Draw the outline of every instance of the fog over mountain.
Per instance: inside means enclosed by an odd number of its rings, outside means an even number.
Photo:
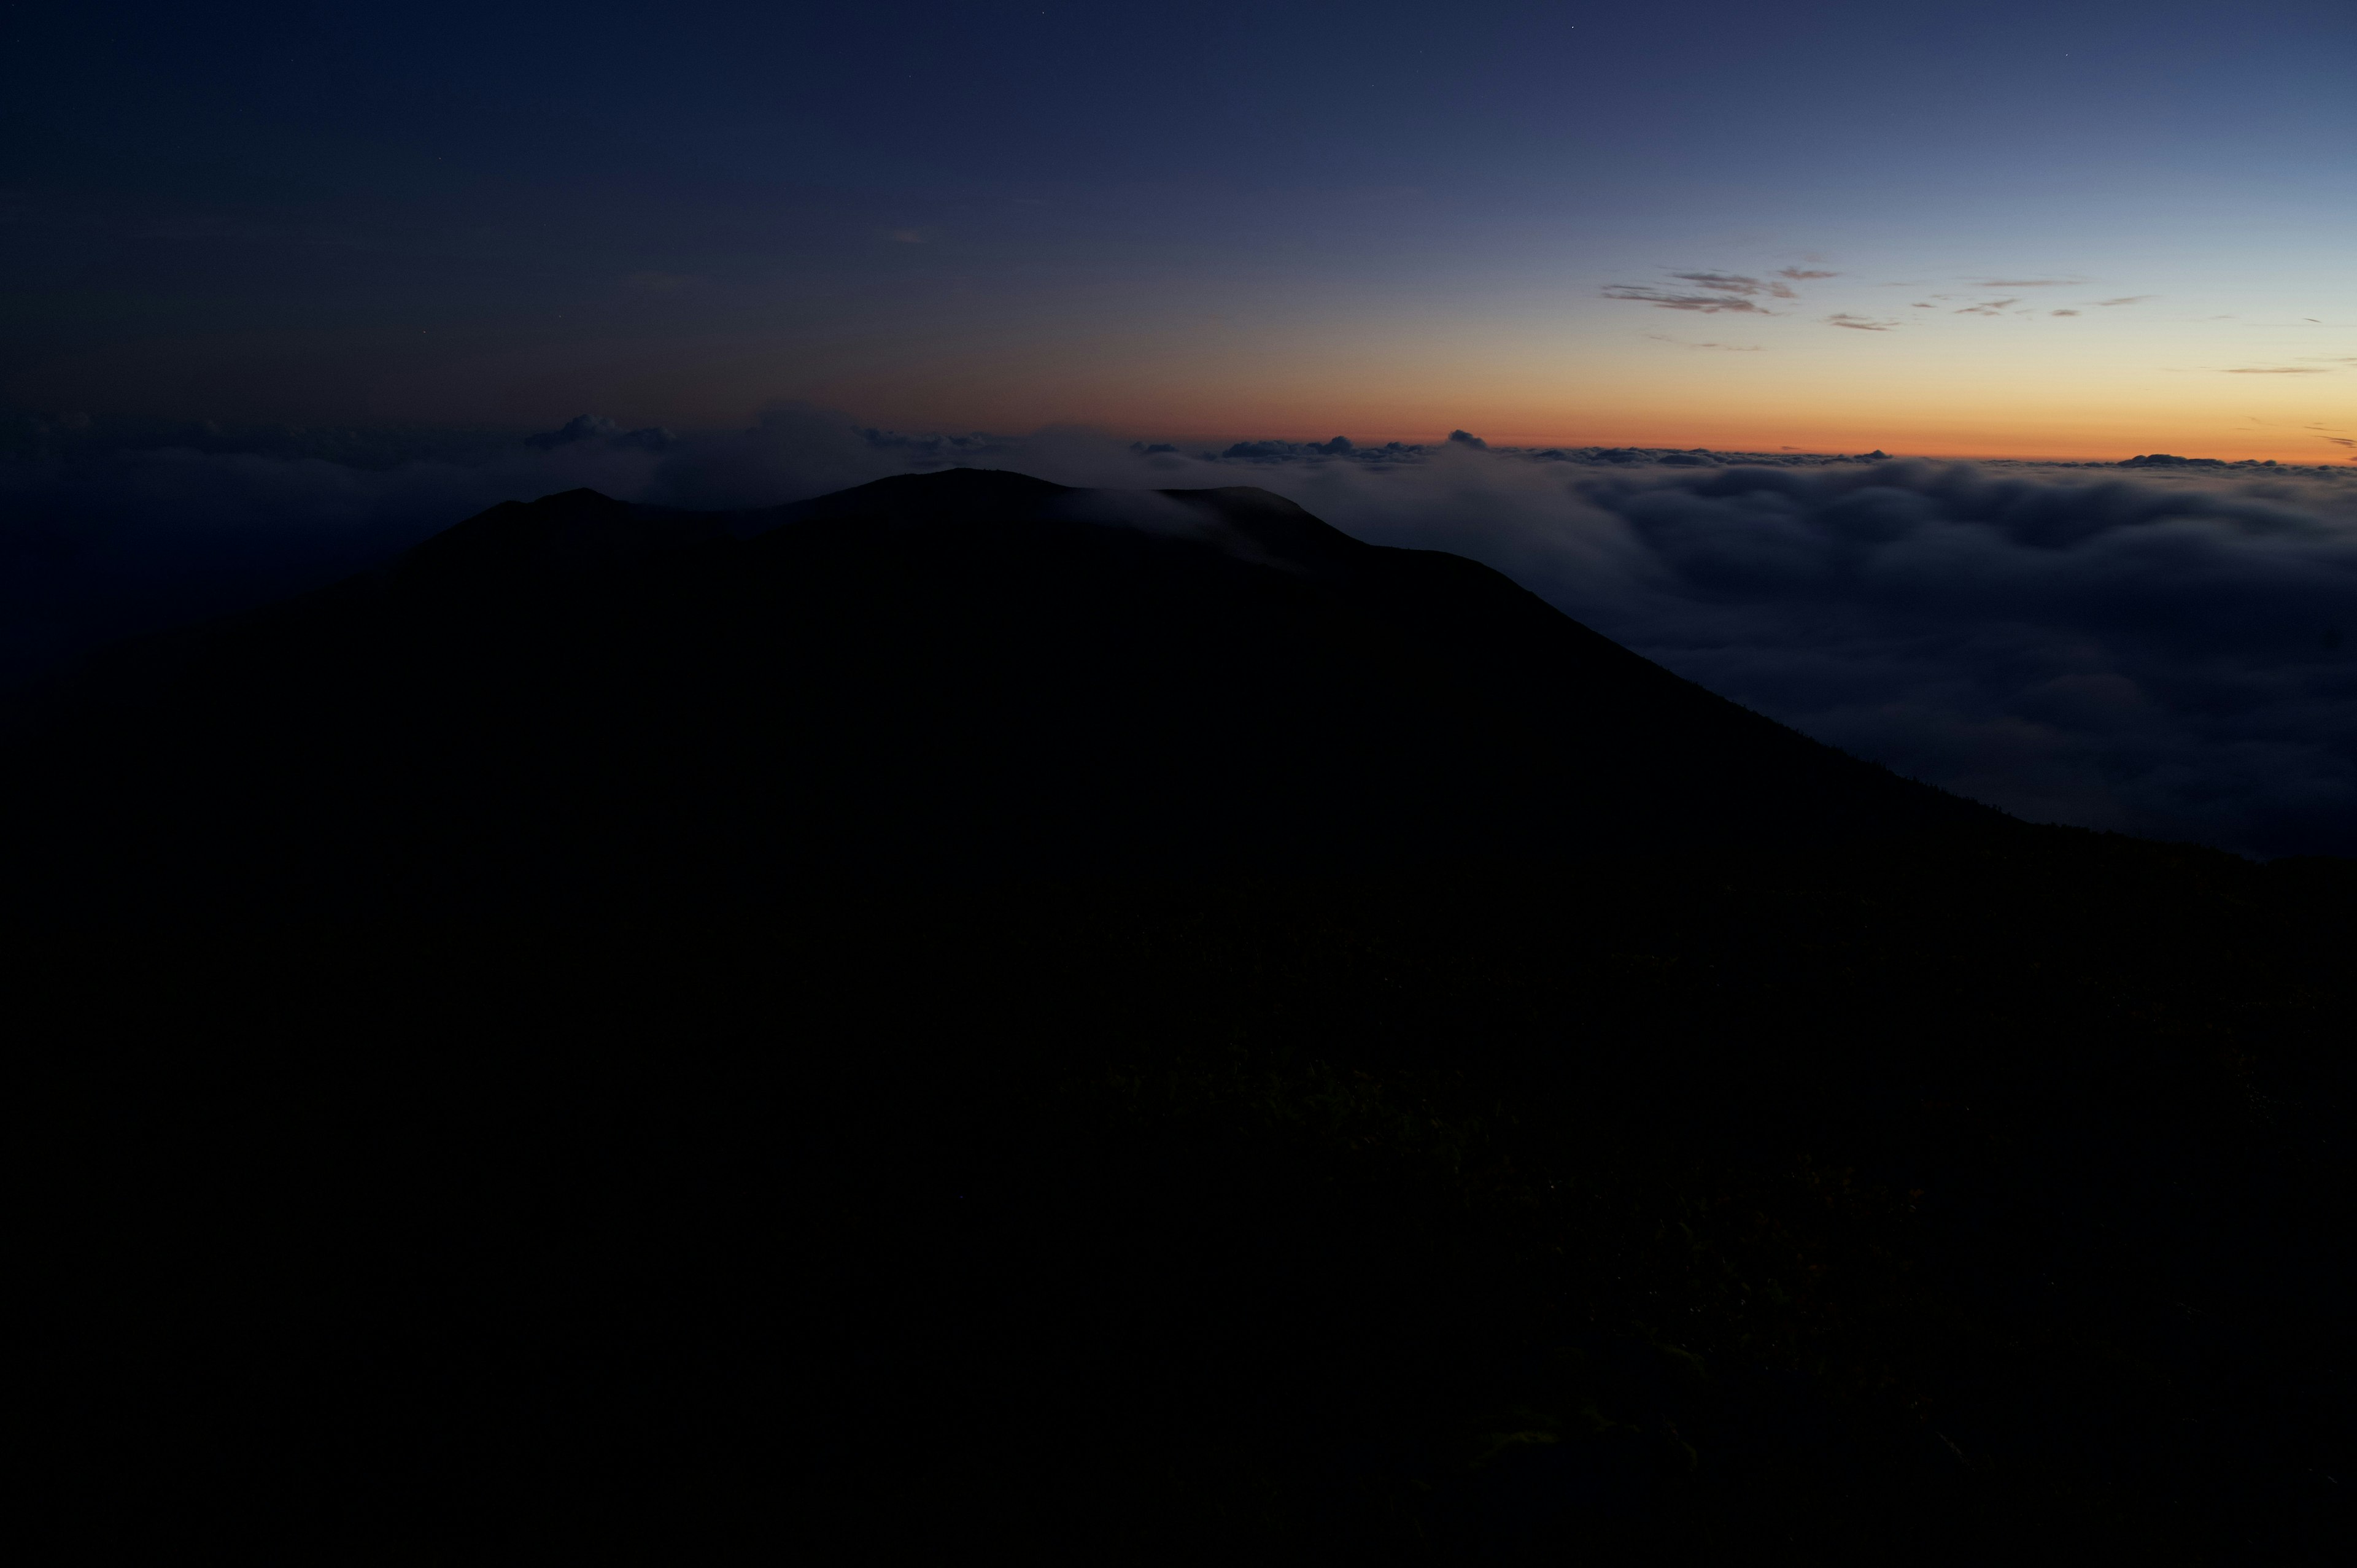
[[[1060,483],[1123,489],[1260,485],[1371,542],[1449,550],[1498,568],[1585,623],[1703,685],[1856,754],[2027,817],[2201,842],[2262,855],[2357,851],[2357,469],[2185,464],[2157,454],[2123,464],[1944,463],[1864,455],[1492,447],[1467,431],[1426,444],[1328,441],[1130,442],[1076,428],[1015,437],[892,434],[822,411],[783,407],[738,431],[671,433],[585,415],[545,434],[117,429],[18,420],[0,466],[0,547],[9,558],[0,674],[20,682],[111,638],[264,601],[350,574],[494,503],[587,486],[623,499],[706,509],[775,505],[900,472],[958,465],[1019,469]]]

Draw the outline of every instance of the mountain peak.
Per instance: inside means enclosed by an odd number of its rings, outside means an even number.
[[[444,908],[456,887],[484,908],[554,910],[759,896],[813,875],[930,878],[1345,869],[1465,860],[1533,865],[1703,845],[1798,848],[2002,822],[1995,813],[1896,778],[1722,700],[1585,628],[1495,572],[1453,554],[1366,545],[1268,490],[1084,491],[1001,470],[956,469],[887,479],[780,510],[758,540],[733,538],[742,515],[664,511],[582,489],[493,508],[416,548],[393,572],[393,593],[311,596],[199,633],[140,681],[86,693],[21,752],[19,819],[52,824],[16,880],[65,907]]]
[[[504,502],[428,539],[409,551],[396,569],[400,582],[412,587],[514,585],[527,581],[570,577],[632,564],[651,555],[726,536],[726,521],[717,515],[632,505],[585,488],[550,495],[530,502]]]
[[[874,515],[906,521],[953,516],[976,518],[1034,511],[1071,492],[1069,488],[1012,471],[963,467],[893,476],[780,509],[780,521]]]

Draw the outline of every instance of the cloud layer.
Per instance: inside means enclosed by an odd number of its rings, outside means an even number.
[[[1505,571],[1571,614],[1702,684],[1848,750],[2025,816],[2272,854],[2357,854],[2357,473],[2151,462],[2136,468],[1741,458],[1690,454],[1468,456],[1451,452],[1383,474],[1323,463],[1265,479],[1362,538],[1469,553]]]
[[[544,441],[371,467],[313,456],[168,447],[0,459],[2,676],[20,680],[106,638],[267,599],[354,571],[494,502],[585,485],[632,499],[715,509],[770,505],[899,472],[963,462],[1084,485],[1144,489],[1260,483],[1373,542],[1452,550],[1496,566],[1579,618],[1692,679],[1829,742],[2028,817],[2208,843],[2255,854],[2357,853],[2357,470],[2204,465],[2157,455],[2128,469],[2108,465],[1938,464],[1864,456],[1607,448],[1488,449],[1469,433],[1427,444],[1248,441],[1200,449],[1053,429],[1017,438],[894,435],[816,411],[780,409],[742,431],[669,435],[582,418]]]

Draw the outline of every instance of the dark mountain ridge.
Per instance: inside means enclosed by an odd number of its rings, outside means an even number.
[[[362,576],[262,611],[123,648],[56,693],[19,746],[18,787],[52,828],[18,874],[49,907],[237,904],[288,910],[577,906],[582,899],[765,897],[791,875],[990,877],[1354,869],[1447,861],[1556,861],[1718,844],[1804,847],[1913,832],[1996,828],[1997,814],[1889,775],[1715,697],[1575,623],[1498,574],[1454,555],[1363,545],[1265,490],[1077,491],[1012,473],[963,469],[888,479],[784,508],[723,515],[632,506],[585,490],[493,508]]]
[[[2351,1532],[2357,1126],[2357,892],[2348,862],[2271,862],[2013,822],[1842,756],[1672,677],[1469,561],[1358,543],[1266,492],[1093,493],[975,471],[888,481],[787,508],[716,515],[632,507],[584,491],[492,510],[367,575],[255,614],[122,647],[48,694],[15,742],[6,961],[27,1276],[52,1316],[24,1337],[61,1389],[27,1419],[63,1473],[27,1512],[56,1561],[728,1558],[834,1539],[862,1561],[1007,1550],[1095,1562],[1984,1563],[2003,1559],[2338,1565]]]

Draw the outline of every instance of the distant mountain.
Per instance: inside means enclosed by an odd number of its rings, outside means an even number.
[[[1998,814],[1892,776],[1722,700],[1595,634],[1490,569],[1451,554],[1367,546],[1262,489],[1076,491],[1013,473],[962,469],[888,479],[767,512],[697,513],[629,505],[586,489],[493,508],[357,579],[248,615],[122,646],[52,692],[13,748],[16,819],[43,825],[20,842],[15,885],[45,909],[243,905],[280,911],[573,908],[610,898],[769,897],[793,875],[983,877],[1370,868],[1432,861],[1546,861],[1702,846],[1803,847],[1880,834],[2003,826]]]

